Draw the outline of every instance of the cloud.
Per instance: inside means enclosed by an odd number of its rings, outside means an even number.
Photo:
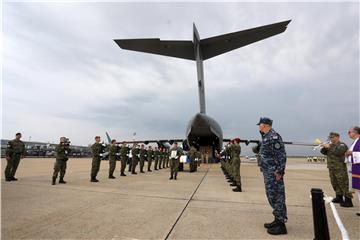
[[[165,39],[192,40],[192,23],[195,22],[202,38],[291,19],[288,29],[282,34],[205,61],[205,85],[208,114],[220,123],[226,136],[239,135],[243,138],[259,138],[255,124],[260,116],[269,116],[273,118],[277,130],[282,134],[284,139],[306,141],[325,136],[332,130],[340,131],[344,139],[348,126],[359,124],[359,20],[358,3],[4,3],[3,100],[3,138],[11,138],[15,132],[21,130],[25,138],[31,135],[33,140],[57,141],[58,137],[66,134],[80,144],[86,145],[97,135],[109,131],[112,137],[129,139],[136,130],[138,138],[158,138],[183,137],[187,122],[198,110],[198,102],[195,64],[191,61],[121,50],[112,39],[129,38],[159,37]],[[295,153],[301,150],[290,150]]]

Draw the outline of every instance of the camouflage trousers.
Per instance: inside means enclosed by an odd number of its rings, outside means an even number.
[[[139,159],[137,157],[133,157],[132,160],[131,172],[134,173],[136,172],[136,167],[138,163]]]
[[[273,214],[275,218],[282,222],[286,222],[287,220],[287,210],[285,202],[285,191],[284,180],[282,179],[278,181],[276,181],[274,171],[269,170],[267,171],[263,171],[266,195],[269,203],[273,210]]]
[[[151,169],[152,162],[152,158],[150,158],[152,157],[148,158],[148,171],[152,170]]]
[[[91,174],[91,178],[96,178],[97,175],[100,169],[101,160],[100,157],[93,157],[92,161]]]
[[[166,157],[166,168],[170,167],[169,166],[169,161],[170,161],[168,157]]]
[[[127,160],[128,168],[128,172],[131,172],[132,168],[132,162],[133,162],[132,158],[128,158]]]
[[[156,171],[158,168],[159,157],[155,157],[154,168]]]
[[[352,198],[352,194],[349,190],[349,182],[348,175],[345,163],[343,166],[344,167],[334,168],[329,168],[329,173],[332,187],[337,195],[344,195],[345,197]]]
[[[143,170],[145,162],[145,158],[140,158],[140,162],[139,160],[140,166],[140,171],[143,172]]]
[[[190,167],[190,172],[195,172],[197,169],[197,162],[191,159],[190,158],[189,169]]]
[[[127,157],[121,157],[121,166],[120,173],[123,174],[124,174],[126,167],[127,161]]]
[[[114,156],[109,156],[109,176],[113,176],[114,170],[115,172],[116,164],[116,157]]]
[[[5,178],[9,178],[14,177],[17,169],[20,162],[20,155],[18,156],[13,156],[9,159],[11,160],[7,160],[7,164],[5,170]]]
[[[165,168],[166,166],[166,158],[164,156],[163,161],[163,163],[162,167]]]
[[[241,187],[241,183],[240,168],[240,160],[239,158],[235,158],[233,159],[233,163],[232,165],[233,169],[232,169],[234,181],[236,181],[237,186]]]
[[[227,169],[230,177],[233,178],[233,161],[231,160],[232,161],[228,161],[228,164]]]
[[[159,157],[159,169],[163,168],[162,167],[163,161],[163,157]]]
[[[178,173],[179,165],[179,159],[172,159],[170,160],[170,164],[171,172],[170,170],[171,176],[171,177],[175,177],[176,178]]]
[[[57,178],[59,171],[60,173],[60,179],[63,179],[66,172],[67,162],[64,160],[59,160],[57,159],[54,165],[54,167],[53,178],[55,179]]]

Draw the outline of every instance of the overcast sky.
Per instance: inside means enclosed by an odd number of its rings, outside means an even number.
[[[260,139],[256,124],[262,115],[274,119],[273,127],[288,141],[311,142],[318,137],[324,140],[330,131],[337,131],[349,143],[346,132],[350,126],[359,124],[359,4],[355,3],[121,3],[24,3],[4,2],[3,7],[3,61],[2,104],[3,108],[2,125],[2,138],[13,139],[15,132],[22,132],[25,140],[57,142],[60,136],[68,136],[74,144],[88,145],[96,134],[105,137],[105,131],[118,140],[132,139],[132,133],[137,132],[136,139],[161,138],[184,138],[187,123],[199,110],[195,62],[187,60],[121,50],[112,39],[131,38],[156,38],[176,40],[192,40],[192,22],[196,24],[202,39],[213,36],[291,19],[287,29],[284,33],[208,60],[204,62],[207,114],[217,120],[222,127],[225,138]]]

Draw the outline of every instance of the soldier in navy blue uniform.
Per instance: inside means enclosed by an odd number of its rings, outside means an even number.
[[[259,124],[258,122],[260,132],[262,136],[262,141],[260,145],[261,167],[263,173],[266,193],[268,201],[273,209],[273,213],[275,217],[274,221],[270,223],[265,223],[264,226],[269,234],[277,235],[282,234],[286,234],[287,230],[285,224],[287,220],[287,211],[285,201],[285,190],[283,177],[285,173],[286,157],[285,148],[281,137],[272,127],[272,120],[264,117],[265,118],[260,118]]]

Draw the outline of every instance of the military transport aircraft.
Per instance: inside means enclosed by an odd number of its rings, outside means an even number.
[[[204,39],[201,39],[194,23],[193,26],[193,41],[167,40],[161,40],[157,38],[131,39],[116,39],[114,40],[120,48],[130,50],[173,57],[196,61],[200,111],[190,120],[186,129],[186,139],[135,141],[136,143],[143,143],[147,144],[151,142],[155,142],[161,145],[165,143],[181,142],[185,150],[191,146],[208,151],[212,155],[216,149],[220,152],[224,141],[229,141],[229,139],[223,139],[223,134],[220,125],[212,118],[206,114],[204,79],[203,61],[219,55],[284,32],[291,20],[285,21],[226,34]],[[241,142],[248,144],[252,142],[257,143],[260,141],[254,140],[241,140]],[[295,144],[291,142],[285,142],[288,144]],[[132,144],[134,141],[126,141]]]

